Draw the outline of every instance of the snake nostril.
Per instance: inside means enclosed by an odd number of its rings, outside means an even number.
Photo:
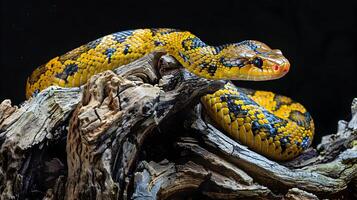
[[[273,70],[277,71],[278,69],[279,71],[279,66],[278,65],[274,65],[273,68]]]

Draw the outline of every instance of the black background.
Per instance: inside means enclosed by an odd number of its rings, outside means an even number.
[[[338,119],[350,119],[350,105],[353,98],[357,96],[356,35],[356,5],[351,1],[288,1],[276,1],[272,0],[260,1],[198,1],[145,1],[133,0],[108,2],[102,1],[76,3],[72,1],[7,1],[1,1],[1,53],[0,100],[10,97],[16,105],[24,100],[24,89],[26,78],[37,66],[56,56],[106,34],[130,29],[152,27],[167,27],[188,30],[195,34],[208,44],[216,45],[241,41],[247,39],[253,39],[261,41],[274,48],[281,49],[283,53],[290,61],[292,65],[289,74],[279,80],[266,82],[236,82],[239,86],[272,91],[289,96],[303,104],[310,112],[315,120],[317,136],[317,141],[322,135],[334,133]]]

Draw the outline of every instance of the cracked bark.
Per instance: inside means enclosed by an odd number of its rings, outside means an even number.
[[[270,160],[235,142],[211,125],[198,101],[199,97],[222,86],[223,81],[210,81],[193,76],[184,69],[171,57],[161,52],[155,52],[129,64],[112,71],[107,71],[94,76],[82,88],[66,88],[50,87],[19,107],[11,105],[11,100],[4,100],[0,105],[0,185],[1,199],[170,199],[183,199],[190,197],[197,199],[307,199],[352,197],[356,190],[356,175],[357,99],[352,106],[352,118],[350,122],[340,121],[338,133],[324,137],[317,149],[312,148],[299,157],[289,162],[279,163]]]

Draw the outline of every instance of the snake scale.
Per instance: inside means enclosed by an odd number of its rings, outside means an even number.
[[[164,50],[175,58],[188,70],[198,76],[209,79],[240,80],[262,81],[276,79],[285,75],[289,70],[290,65],[288,61],[282,54],[280,50],[270,48],[263,43],[252,40],[248,40],[237,43],[215,46],[208,45],[190,32],[171,29],[163,29],[141,29],[119,32],[102,37],[79,47],[61,56],[53,58],[45,64],[37,68],[28,79],[26,87],[26,97],[29,98],[34,94],[52,85],[67,87],[73,87],[83,85],[94,74],[129,63],[155,50]],[[288,160],[297,156],[311,144],[314,132],[314,124],[310,115],[303,106],[287,97],[264,91],[255,91],[237,87],[228,82],[224,87],[212,94],[208,94],[202,97],[201,101],[210,117],[233,138],[246,145],[250,148],[266,156],[276,160]]]

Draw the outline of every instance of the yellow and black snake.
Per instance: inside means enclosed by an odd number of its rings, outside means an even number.
[[[187,69],[198,76],[209,79],[246,80],[258,81],[276,79],[285,75],[289,70],[290,65],[288,61],[282,54],[280,50],[274,50],[260,42],[252,40],[219,46],[210,46],[206,44],[197,37],[189,32],[172,29],[137,29],[110,34],[81,46],[61,56],[54,58],[34,71],[27,81],[26,90],[27,99],[33,94],[53,85],[65,87],[73,87],[82,85],[94,74],[129,63],[153,51],[162,50],[173,56]],[[208,112],[218,125],[231,135],[230,136],[258,152],[264,155],[277,160],[287,160],[296,156],[310,145],[314,134],[314,126],[312,118],[303,106],[287,97],[275,94],[271,92],[249,90],[236,87],[229,83],[213,94],[208,94],[202,97],[201,101]]]

